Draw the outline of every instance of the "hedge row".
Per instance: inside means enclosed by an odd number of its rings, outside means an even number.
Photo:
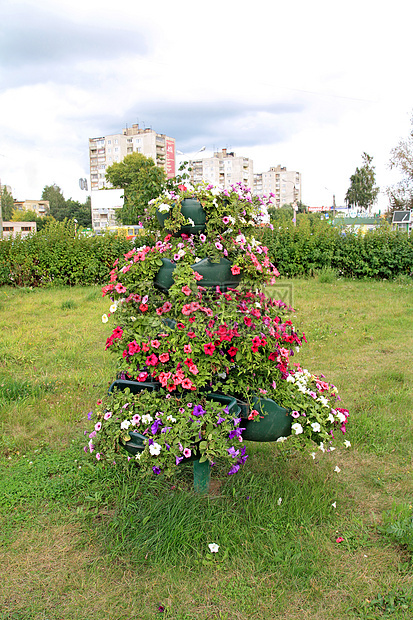
[[[33,235],[25,238],[6,239],[0,242],[0,285],[31,286],[35,287],[53,284],[60,285],[80,285],[100,284],[106,281],[113,264],[117,258],[131,249],[131,242],[123,238],[119,238],[111,234],[86,238],[76,234],[73,220],[61,222],[55,221],[48,224],[45,228]]]
[[[406,233],[393,231],[386,225],[364,235],[341,231],[320,220],[302,216],[295,227],[284,221],[274,222],[274,230],[262,229],[259,234],[260,239],[268,248],[281,275],[289,277],[311,275],[315,272],[327,268],[332,268],[345,277],[390,279],[402,274],[413,274],[413,236],[408,237]],[[73,222],[51,222],[46,228],[29,237],[4,240],[0,242],[0,285],[33,286],[44,286],[52,284],[77,285],[103,284],[107,281],[114,261],[132,248],[131,242],[110,234],[88,238],[76,235]]]
[[[328,268],[336,270],[339,275],[351,278],[369,278],[388,279],[403,274],[410,275],[413,271],[413,236],[408,236],[405,232],[393,231],[385,221],[381,226],[364,234],[348,231],[343,231],[325,222],[302,216],[295,227],[288,223],[274,223],[274,230],[263,229],[259,239],[268,246],[270,255],[274,258],[280,274],[288,277],[312,275],[316,271]]]

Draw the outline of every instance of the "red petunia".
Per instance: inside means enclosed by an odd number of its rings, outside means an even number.
[[[204,350],[205,354],[210,355],[212,355],[216,347],[215,346],[212,342],[209,343],[204,345]]]
[[[233,346],[228,350],[228,355],[231,355],[229,356],[234,357],[238,351],[238,348],[237,348]]]

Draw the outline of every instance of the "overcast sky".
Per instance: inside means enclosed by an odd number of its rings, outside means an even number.
[[[331,204],[335,193],[337,205],[343,204],[351,173],[362,164],[363,150],[373,157],[378,185],[382,190],[377,208],[386,209],[385,187],[398,179],[388,168],[390,151],[400,139],[408,136],[413,105],[413,81],[411,77],[411,8],[405,0],[388,3],[366,0],[348,0],[342,3],[322,0],[304,1],[257,0],[247,3],[231,0],[210,0],[203,2],[180,0],[129,1],[125,0],[0,0],[0,181],[11,186],[15,199],[39,199],[44,185],[59,184],[66,198],[84,200],[87,194],[79,189],[78,178],[89,177],[88,138],[121,132],[124,127],[136,123],[176,138],[176,147],[189,157],[205,145],[205,157],[224,147],[253,159],[255,173],[280,164],[302,173],[303,202],[316,206]]]

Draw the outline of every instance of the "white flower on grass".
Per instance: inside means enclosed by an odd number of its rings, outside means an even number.
[[[280,437],[275,441],[278,442],[282,443],[287,440],[287,437]]]
[[[107,314],[103,314],[102,317],[102,321],[103,323],[107,323],[108,322],[108,318]]]
[[[277,501],[277,505],[280,506],[282,502],[282,498],[280,497]]]
[[[335,419],[334,421],[334,417],[332,413],[330,411],[329,417],[328,415],[328,420],[329,422],[334,423]]]
[[[347,440],[344,440],[344,444],[346,448],[352,447],[351,446],[351,442]]]
[[[291,427],[295,432],[297,435],[302,433],[303,432],[303,428],[301,424],[297,423],[293,423]]]
[[[124,420],[121,424],[120,426],[122,430],[127,430],[131,424],[132,423],[128,420]]]
[[[294,383],[295,381],[295,380],[294,376],[290,374],[290,376],[289,374],[286,380],[287,382]]]
[[[341,470],[337,465],[334,469],[334,470],[336,473],[340,473],[341,471]]]
[[[132,322],[136,321],[136,317],[132,316],[131,315],[130,319]]]
[[[317,453],[314,452],[310,453],[310,455],[314,461],[315,457],[316,459],[316,454]]]
[[[219,549],[219,545],[218,545],[215,543],[209,543],[208,546],[210,550],[211,553],[217,553]]]
[[[333,502],[332,505],[333,508],[336,509],[336,502]]]
[[[159,455],[161,450],[161,446],[157,443],[155,442],[149,446],[149,451],[152,456],[157,456]]]
[[[317,422],[313,422],[315,423],[311,423],[311,426],[314,432],[319,432],[321,431],[321,427],[319,423]]]
[[[116,312],[117,308],[117,304],[116,302],[112,304],[109,309],[111,313],[112,313]]]
[[[142,417],[142,423],[144,424],[148,424],[154,420],[150,414],[144,414]]]
[[[135,456],[135,460],[140,460],[141,456],[142,456],[141,452],[138,452]]]
[[[325,451],[324,444],[322,441],[319,445],[319,449],[324,453]]]

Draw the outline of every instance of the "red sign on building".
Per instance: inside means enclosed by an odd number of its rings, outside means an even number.
[[[166,140],[166,172],[167,178],[171,178],[175,176],[175,145],[174,141]]]

